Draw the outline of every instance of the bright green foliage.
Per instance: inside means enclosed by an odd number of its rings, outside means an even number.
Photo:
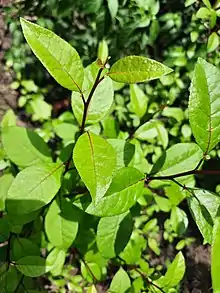
[[[71,90],[76,91],[80,91],[82,86],[83,78],[83,67],[79,56],[76,50],[70,46],[70,45],[55,34],[48,30],[30,22],[24,19],[21,19],[21,23],[24,35],[33,52],[50,73],[56,80],[60,84],[64,87]]]
[[[129,288],[130,288],[131,284],[130,280],[126,272],[125,272],[121,267],[115,275],[111,283],[110,287],[109,292],[114,293],[126,293]]]
[[[109,77],[105,77],[105,78],[97,87],[95,91],[90,105],[88,110],[86,122],[89,124],[93,124],[98,122],[106,116],[110,111],[111,107],[113,103],[113,97],[114,93],[113,88],[112,81]],[[100,69],[96,63],[93,63],[85,69],[85,75],[83,85],[83,91],[85,100],[87,100],[92,87],[96,77],[99,69]],[[73,112],[80,125],[82,122],[83,112],[84,106],[81,93],[76,92],[72,92],[72,106]]]
[[[213,292],[215,293],[219,293],[220,291],[220,282],[219,275],[220,265],[219,261],[220,253],[219,249],[220,243],[220,220],[219,215],[218,215],[215,220],[213,231],[212,249],[211,256],[211,270],[212,280]]]
[[[130,94],[132,106],[135,113],[139,118],[142,118],[146,112],[147,109],[148,99],[147,97],[141,89],[140,87],[135,84],[131,84],[133,85],[130,85]]]
[[[131,208],[136,202],[143,192],[144,180],[144,176],[141,172],[136,169],[131,167],[126,167],[128,168],[123,168],[118,171],[112,180],[112,182],[105,196],[98,201],[97,204],[91,203],[86,210],[87,213],[98,216],[103,217],[107,217],[121,214],[125,212]]]
[[[51,161],[49,148],[48,147],[41,137],[40,137],[34,132],[28,129],[23,128],[15,126],[10,127],[3,128],[2,134],[2,138],[4,149],[9,159],[16,164],[21,167],[27,167],[36,164],[40,162],[49,162]],[[13,142],[16,141],[16,144]]]
[[[6,207],[9,214],[18,214],[29,213],[39,209],[51,201],[58,191],[61,185],[61,175],[63,170],[62,165],[58,164],[47,164],[43,165],[38,165],[29,167],[20,172],[16,177],[13,182],[9,189],[6,201]]]
[[[127,243],[130,237],[132,231],[133,225],[132,217],[128,211],[126,213],[112,217],[106,217],[100,219],[97,231],[97,245],[99,250],[104,257],[109,258],[115,257],[117,255],[123,250]]]
[[[162,288],[170,289],[176,286],[182,279],[185,273],[185,262],[183,254],[180,251],[176,256],[172,263],[168,268],[167,272],[166,272],[165,276],[158,280],[160,286],[164,287]]]
[[[195,169],[198,163],[199,163],[203,156],[203,154],[201,150],[196,144],[190,143],[180,143],[175,145],[170,148],[161,156],[153,167],[152,171],[150,171],[154,174],[155,173],[160,176],[167,176]]]
[[[61,274],[63,266],[65,262],[65,260],[66,254],[64,250],[61,250],[57,248],[54,248],[47,257],[46,260],[46,265],[50,267],[51,267],[50,271],[53,276],[57,276]]]
[[[165,128],[161,122],[157,120],[149,120],[149,121],[145,123],[138,128],[134,134],[134,137],[144,141],[149,141],[157,137],[161,142],[163,146],[164,150],[167,147],[168,143],[168,134]]]
[[[189,117],[192,130],[196,140],[198,144],[204,152],[206,154],[210,152],[215,146],[219,142],[220,134],[219,114],[220,88],[219,86],[220,82],[220,71],[216,67],[211,64],[200,58],[199,59],[197,64],[196,64],[190,89],[189,110]]]
[[[78,140],[73,153],[73,160],[76,167],[83,181],[89,190],[94,202],[102,198],[107,190],[111,182],[112,176],[116,163],[116,156],[113,148],[107,141],[100,137],[90,132],[85,132]]]
[[[216,32],[214,32],[209,36],[207,46],[207,52],[209,53],[215,51],[219,46],[220,42],[220,38]]]
[[[0,283],[5,293],[20,292],[27,286],[27,292],[36,292],[35,285],[30,278],[45,275],[48,280],[48,290],[79,292],[98,292],[100,285],[106,284],[106,290],[113,293],[172,292],[181,290],[181,283],[186,269],[183,253],[179,252],[172,262],[162,254],[166,244],[175,245],[177,250],[181,250],[196,240],[188,235],[188,229],[192,227],[188,217],[188,206],[205,242],[212,245],[212,277],[214,290],[219,293],[218,264],[219,233],[218,212],[220,204],[220,196],[202,188],[206,179],[200,175],[220,172],[203,170],[203,160],[219,157],[219,70],[214,66],[200,58],[193,73],[188,114],[185,100],[187,84],[201,43],[201,56],[210,51],[206,58],[216,65],[220,62],[216,56],[218,44],[216,25],[219,5],[204,1],[194,18],[209,22],[210,30],[206,37],[208,44],[202,44],[200,36],[204,37],[204,28],[194,26],[185,28],[180,15],[174,12],[161,14],[166,1],[125,1],[109,0],[104,4],[103,0],[90,1],[80,4],[86,13],[96,13],[96,20],[87,15],[87,21],[99,35],[98,59],[91,64],[95,58],[88,49],[87,57],[83,56],[85,71],[77,51],[51,31],[21,19],[23,33],[34,53],[60,85],[72,90],[72,112],[66,111],[52,100],[54,114],[51,118],[52,106],[45,101],[44,97],[50,101],[51,88],[42,88],[30,79],[17,74],[16,81],[11,84],[11,89],[20,91],[19,106],[24,108],[32,121],[46,122],[40,127],[31,131],[15,126],[18,120],[12,111],[7,112],[1,124],[0,171],[3,175],[0,179],[0,261],[4,264],[0,268]],[[130,56],[117,60],[123,53],[117,51],[121,44],[126,52],[132,51],[130,36],[137,32],[134,52],[138,52],[140,48],[145,48],[144,55],[158,56],[167,66],[146,57]],[[69,14],[66,5],[72,10],[75,5],[69,0],[55,8],[47,3],[55,19],[59,14],[66,15],[58,25],[64,27]],[[178,38],[183,27],[186,43],[194,42],[186,49],[179,46],[179,40],[171,47],[167,48],[160,31],[169,31],[170,40]],[[98,46],[98,42],[86,37],[77,46],[77,29],[70,42],[81,51],[90,46]],[[135,21],[128,23],[126,13],[129,6]],[[38,23],[52,28],[50,21],[44,22],[39,16]],[[154,266],[154,255],[158,256],[158,260],[165,259],[160,265]],[[82,25],[79,14],[74,9],[74,20]],[[146,35],[139,40],[139,32],[148,27]],[[133,84],[160,78],[146,85]],[[193,10],[195,1],[184,1]],[[119,26],[126,27],[120,34],[117,38]],[[191,142],[193,133],[198,144]],[[111,34],[117,35],[114,41],[110,38]],[[107,32],[109,23],[114,29]],[[51,155],[46,140],[53,150]],[[157,43],[162,47],[159,54]],[[215,190],[211,184],[207,189]],[[69,105],[66,98],[65,107]]]
[[[73,242],[76,237],[78,230],[78,223],[80,219],[80,213],[69,201],[65,200],[61,200],[58,199],[53,201],[49,208],[45,218],[45,230],[49,241],[55,246],[61,249],[65,250],[69,248]]]
[[[112,65],[108,74],[114,81],[125,83],[133,83],[144,82],[144,81],[156,79],[164,75],[169,74],[172,70],[158,62],[144,57],[136,56],[129,56],[121,59]]]

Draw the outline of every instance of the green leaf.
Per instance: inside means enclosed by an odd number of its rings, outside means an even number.
[[[125,247],[129,239],[132,232],[133,224],[131,213],[127,212],[123,214],[110,217],[101,218],[98,225],[97,232],[97,240],[96,238],[98,248],[104,258],[112,258],[119,254]]]
[[[83,278],[89,282],[90,283],[95,282],[94,278],[95,276],[96,280],[101,280],[102,275],[102,271],[100,267],[97,263],[94,263],[90,262],[85,264],[84,262],[81,262],[81,271]]]
[[[94,124],[98,122],[104,118],[110,111],[113,103],[113,99],[114,93],[112,81],[109,77],[105,77],[99,84],[96,88],[91,100],[88,110],[87,114],[86,123],[89,124]],[[83,91],[85,100],[87,101],[89,94],[94,83],[99,69],[101,68],[95,62],[88,66],[85,70],[85,75],[83,85]],[[83,100],[81,94],[73,91],[71,101],[73,112],[76,118],[81,126],[83,116],[84,108]]]
[[[76,50],[72,47],[65,41],[51,31],[30,22],[22,18],[21,19],[21,24],[24,35],[29,45],[36,56],[46,68],[48,71],[60,85],[70,90],[75,91],[80,91],[82,86],[83,80],[83,68],[82,63],[78,54]]]
[[[190,88],[189,109],[189,118],[193,134],[198,144],[206,155],[210,151],[219,143],[220,139],[220,121],[219,117],[220,113],[220,109],[219,105],[220,99],[220,71],[213,65],[200,58],[199,58],[194,71],[193,77]]]
[[[111,15],[111,16],[113,20],[116,16],[118,11],[118,7],[119,5],[118,0],[107,0],[109,11]]]
[[[87,293],[97,293],[96,287],[93,285],[89,287],[87,291]]]
[[[54,246],[64,250],[69,248],[75,239],[78,231],[78,226],[81,216],[79,210],[75,207],[67,200],[63,199],[58,204],[58,199],[53,201],[49,208],[45,218],[45,229],[48,239]]]
[[[50,266],[46,266],[46,260],[38,256],[25,256],[16,262],[16,268],[22,273],[26,276],[31,277],[36,277],[40,276],[44,274],[51,268]]]
[[[180,252],[179,252],[171,264],[168,268],[167,272],[166,272],[165,276],[158,280],[158,283],[167,289],[177,286],[182,279],[185,273],[185,262],[183,254]]]
[[[185,7],[187,7],[195,3],[197,0],[185,0]]]
[[[57,276],[61,275],[63,266],[64,266],[66,255],[65,251],[61,250],[57,248],[54,248],[49,254],[46,259],[46,262],[47,266],[52,267],[50,268],[50,272],[53,276]]]
[[[220,243],[220,218],[218,215],[215,220],[213,231],[212,249],[211,254],[211,268],[212,284],[212,288],[214,293],[219,293],[220,291],[220,277],[219,279],[220,263],[219,261],[220,257],[220,249],[219,251]]]
[[[207,52],[210,53],[216,50],[219,46],[220,42],[218,34],[215,32],[214,32],[209,36],[207,46]]]
[[[210,14],[210,10],[209,9],[205,7],[202,7],[197,11],[196,16],[198,18],[205,19],[209,18]]]
[[[125,83],[134,83],[143,82],[149,80],[157,79],[163,75],[169,74],[172,70],[164,65],[156,61],[149,59],[145,57],[137,56],[128,56],[119,60],[115,63],[114,63],[110,69],[110,72],[107,74],[115,81]]]
[[[0,178],[0,210],[3,211],[5,207],[5,200],[7,196],[8,191],[14,179],[15,178],[11,175],[13,174],[6,174],[1,177]]]
[[[102,217],[109,217],[120,214],[124,213],[130,209],[136,202],[143,192],[144,182],[144,174],[138,170],[132,167],[126,167],[119,170],[118,171],[113,179],[111,184],[105,196],[98,201],[97,204],[91,203],[86,210],[87,213]]]
[[[11,126],[16,126],[16,118],[15,114],[12,109],[11,109],[7,110],[7,111],[3,117],[1,123],[1,128],[3,128]]]
[[[179,143],[169,148],[158,160],[153,167],[151,173],[154,174],[156,173],[159,176],[168,176],[183,172],[189,171],[194,169],[202,158],[203,158],[203,154],[201,149],[196,144],[192,143]]]
[[[79,138],[75,146],[73,153],[73,160],[77,170],[79,173],[84,183],[90,192],[92,199],[96,202],[102,198],[107,190],[111,182],[114,169],[116,165],[116,155],[114,150],[110,144],[105,140],[99,136],[88,132],[86,132]]]
[[[212,242],[212,237],[213,221],[212,214],[214,217],[216,213],[219,206],[219,198],[210,192],[203,190],[195,190],[193,191],[195,195],[195,196],[187,199],[188,203],[192,215],[204,239],[204,244],[207,243],[211,244]],[[211,197],[209,200],[209,196]],[[206,205],[207,202],[207,207]]]
[[[116,163],[116,165],[115,172],[123,167],[128,166],[134,156],[135,152],[135,146],[132,144],[122,139],[108,139],[107,141],[111,144],[114,149],[116,153],[117,158]]]
[[[109,54],[108,49],[108,45],[106,41],[104,40],[103,40],[99,43],[98,50],[98,59],[100,59],[103,65],[104,64],[105,64],[107,60]]]
[[[202,0],[202,1],[206,6],[207,8],[211,9],[212,8],[211,4],[209,0]]]
[[[109,289],[109,293],[126,293],[129,288],[131,287],[131,283],[128,274],[122,269],[124,268],[120,268],[115,275],[112,281]]]
[[[20,274],[16,268],[12,266],[9,266],[8,271],[6,267],[4,273],[1,272],[0,281],[0,283],[1,293],[12,293],[16,292],[16,289],[19,283],[21,277]],[[1,266],[2,268],[2,265]]]
[[[47,145],[40,136],[33,131],[23,128],[15,126],[11,126],[13,127],[8,127],[3,129],[2,134],[2,139],[3,145],[5,152],[11,161],[21,167],[27,167],[36,164],[40,162],[51,162],[50,151]]]
[[[63,164],[47,164],[43,165],[39,165],[33,166],[27,168],[22,171],[17,175],[8,191],[8,195],[6,201],[6,207],[9,214],[23,214],[32,212],[39,209],[51,201],[58,191],[61,185],[61,176],[63,169]]]
[[[39,256],[40,254],[40,247],[38,247],[35,243],[30,240],[26,238],[20,238],[16,237],[18,238],[13,239],[11,253],[11,260],[16,261],[28,255],[29,256]]]
[[[171,219],[170,219],[172,224],[173,230],[176,233],[180,236],[184,235],[183,234],[186,230],[188,226],[188,219],[186,214],[183,210],[178,207],[173,207],[171,211]]]
[[[162,144],[164,149],[167,147],[168,143],[168,135],[167,131],[161,122],[157,120],[150,120],[142,125],[135,131],[134,136],[134,137],[144,141],[150,141],[153,139],[157,137],[158,139]]]
[[[148,99],[147,97],[138,85],[134,84],[130,85],[130,94],[132,107],[134,111],[135,114],[140,118],[142,118],[146,112],[148,103]]]

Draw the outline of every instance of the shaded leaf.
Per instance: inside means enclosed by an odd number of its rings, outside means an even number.
[[[46,260],[38,256],[25,256],[16,262],[16,268],[22,273],[26,276],[31,277],[36,277],[40,276],[44,274],[51,268],[50,266],[46,266]]]
[[[98,225],[97,232],[97,244],[98,248],[102,255],[106,258],[112,258],[119,254],[125,247],[130,237],[132,231],[133,225],[131,214],[127,212],[123,214],[110,217],[101,218]]]
[[[58,199],[53,201],[49,208],[45,218],[45,229],[48,239],[54,246],[64,250],[69,248],[73,242],[76,237],[78,230],[78,225],[81,218],[81,214],[77,208],[72,205],[68,200],[62,199],[58,204]]]

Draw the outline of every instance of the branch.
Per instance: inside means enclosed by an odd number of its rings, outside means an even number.
[[[103,67],[99,69],[96,79],[90,92],[88,98],[86,102],[85,100],[84,106],[84,110],[83,115],[81,128],[80,133],[82,134],[84,132],[86,120],[88,112],[88,109],[93,95],[98,85],[104,78],[103,76],[100,80],[101,74],[104,68]]]
[[[194,175],[220,175],[220,170],[194,170],[196,169],[192,170],[175,174],[171,175],[163,176],[147,176],[145,180],[146,182],[147,183],[148,183],[153,180],[173,180],[173,179],[185,176]]]

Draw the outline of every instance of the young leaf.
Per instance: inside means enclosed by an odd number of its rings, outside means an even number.
[[[211,250],[211,270],[212,282],[212,286],[213,292],[217,293],[220,292],[220,280],[219,276],[220,268],[220,261],[219,263],[220,255],[220,249],[219,251],[220,243],[220,218],[218,215],[215,220],[214,226],[213,229],[212,252]]]
[[[62,269],[65,262],[65,259],[66,255],[65,251],[61,250],[57,249],[59,248],[54,248],[49,254],[46,259],[46,263],[48,267],[51,267],[50,272],[53,276],[57,276],[61,274],[62,273]]]
[[[45,229],[48,239],[54,246],[64,250],[69,248],[73,242],[76,237],[78,230],[78,224],[80,220],[81,215],[77,208],[73,206],[70,202],[64,199],[61,200],[60,205],[58,199],[53,201],[49,208],[45,218]]]
[[[140,118],[142,118],[146,112],[148,103],[148,99],[144,92],[143,92],[139,86],[135,84],[131,84],[130,87],[130,91],[131,103],[135,114]]]
[[[16,268],[22,273],[26,276],[31,277],[37,277],[42,275],[49,271],[51,268],[50,266],[46,266],[46,260],[38,256],[25,256],[16,262]]]
[[[204,152],[206,154],[210,152],[220,141],[220,98],[220,71],[213,65],[200,58],[199,58],[194,71],[193,77],[190,88],[189,109],[189,118],[192,130],[193,133],[198,144]]]
[[[169,267],[164,277],[158,280],[158,283],[167,289],[177,286],[182,279],[185,273],[185,262],[183,254],[180,252],[179,252]]]
[[[83,68],[82,63],[78,54],[76,50],[72,47],[65,41],[51,31],[33,23],[21,18],[21,24],[24,35],[29,45],[36,56],[46,68],[48,71],[60,85],[70,90],[75,91],[81,91],[83,80]]]
[[[155,173],[159,176],[168,176],[179,173],[192,170],[196,167],[199,162],[203,157],[203,155],[202,151],[199,147],[199,146],[193,143],[179,143],[169,148],[158,160],[153,167],[151,173]]]
[[[75,146],[73,153],[73,160],[76,167],[84,183],[90,192],[92,199],[97,202],[99,200],[103,197],[110,184],[112,179],[112,175],[116,165],[116,155],[114,150],[110,144],[105,140],[99,136],[88,132],[86,132],[79,138]]]
[[[122,269],[124,268],[120,268],[116,274],[115,275],[112,281],[109,289],[109,293],[126,293],[129,288],[131,287],[131,283],[128,274]]]
[[[17,165],[21,167],[27,167],[36,164],[40,162],[51,162],[50,151],[47,145],[39,135],[33,131],[21,127],[14,126],[10,127],[3,128],[2,135],[2,140],[4,149],[9,159]]]
[[[103,40],[99,43],[98,52],[98,57],[102,62],[104,65],[106,61],[108,57],[108,55],[109,55],[107,42],[104,40]]]
[[[207,52],[210,53],[216,50],[219,46],[220,42],[220,38],[216,32],[214,32],[209,36],[207,46]]]
[[[2,119],[1,124],[0,123],[1,128],[5,128],[11,126],[16,126],[16,118],[15,114],[12,109],[9,109],[5,114]]]
[[[164,65],[154,60],[139,56],[128,56],[119,60],[115,63],[112,66],[108,74],[114,81],[125,83],[133,83],[144,82],[144,81],[156,79],[164,75],[168,74],[173,71],[172,70]]]
[[[125,247],[129,239],[132,232],[133,224],[131,213],[127,212],[123,214],[110,217],[101,218],[98,225],[97,234],[97,240],[96,238],[98,248],[103,257],[108,258],[112,258],[119,254]]]
[[[6,201],[6,208],[9,214],[23,214],[32,212],[39,209],[43,206],[47,204],[51,201],[58,191],[61,185],[61,176],[63,169],[63,165],[57,164],[46,164],[44,165],[40,165],[32,166],[27,168],[22,171],[17,175],[8,191],[8,195]]]
[[[104,118],[110,111],[113,103],[113,99],[114,93],[112,81],[109,77],[105,77],[99,84],[96,89],[92,97],[88,110],[86,121],[87,124],[94,124],[98,122]],[[98,72],[100,68],[95,61],[89,66],[85,70],[85,75],[83,85],[83,89],[85,100],[87,101],[89,94],[94,83]],[[83,100],[81,94],[73,91],[71,101],[73,112],[76,118],[81,126],[83,116],[84,108]]]
[[[113,179],[111,184],[105,196],[98,201],[97,204],[91,203],[86,210],[87,213],[102,217],[109,217],[120,214],[124,213],[130,209],[136,202],[143,192],[144,182],[144,174],[138,170],[132,167],[126,167],[119,170],[118,171]]]

